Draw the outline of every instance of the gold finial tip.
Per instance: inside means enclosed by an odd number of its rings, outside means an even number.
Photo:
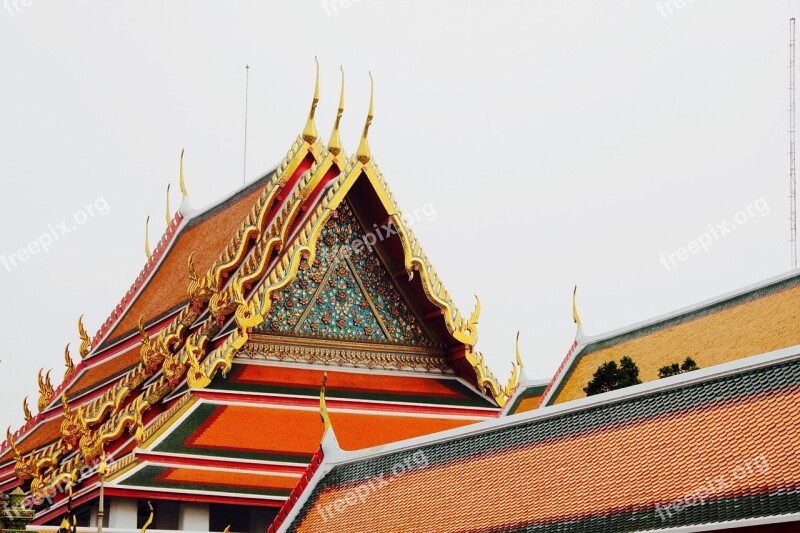
[[[315,112],[319,99],[319,90],[320,76],[319,61],[315,55],[316,69],[316,77],[314,95],[307,122],[302,134],[303,139],[309,144],[313,143],[318,139],[318,134],[314,120]]]
[[[369,128],[374,117],[374,81],[370,70],[369,74],[370,80],[370,101],[368,114],[360,143],[356,155],[360,163],[365,164],[371,160],[372,156],[368,141],[368,136]]]
[[[146,220],[145,251],[147,259],[150,259],[152,255],[149,243],[149,224],[150,216],[148,215]]]
[[[328,150],[335,156],[339,155],[342,150],[342,143],[339,130],[340,123],[344,108],[344,73],[343,68],[340,64],[341,76],[341,85],[339,105],[332,133],[328,145]]]
[[[577,309],[577,285],[575,285],[573,292],[573,319],[575,324],[579,327],[581,327],[582,323],[579,316]]]
[[[184,198],[188,196],[188,194],[185,183],[184,176],[184,170],[183,165],[185,149],[182,148],[180,157],[179,176],[179,183],[182,194]]]

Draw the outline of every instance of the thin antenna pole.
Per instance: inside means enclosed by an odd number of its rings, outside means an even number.
[[[243,185],[247,184],[246,183],[247,145],[248,121],[248,108],[249,86],[249,63],[246,67],[246,80],[245,103],[245,110],[244,133],[244,150],[243,173]]]
[[[790,159],[789,163],[790,169],[790,230],[791,252],[791,263],[792,269],[797,269],[797,199],[796,176],[796,23],[795,18],[790,18],[790,80],[789,85],[790,107],[789,111],[790,119],[789,131],[790,141]]]

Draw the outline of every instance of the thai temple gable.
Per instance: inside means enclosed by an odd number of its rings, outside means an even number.
[[[781,523],[795,520],[800,510],[800,463],[795,452],[800,433],[796,423],[800,413],[800,350],[796,346],[592,397],[534,410],[404,442],[327,458],[310,475],[311,481],[295,502],[288,502],[279,515],[285,518],[275,530],[284,533],[375,531],[455,532],[468,531],[562,531],[617,533],[626,531],[729,530],[783,532],[795,531]]]
[[[682,362],[688,357],[692,358],[700,369],[800,344],[800,332],[795,326],[800,316],[800,273],[793,271],[678,311],[606,334],[594,336],[584,335],[580,326],[578,335],[543,397],[541,406],[557,404],[585,397],[584,389],[599,366],[608,361],[618,361],[623,357],[630,357],[640,369],[639,378],[644,382],[658,379],[658,371],[663,366]]]
[[[195,211],[189,204],[181,161],[180,178],[183,202],[155,249],[146,244],[147,265],[116,309],[91,340],[80,321],[81,359],[75,366],[67,350],[65,381],[56,387],[40,374],[40,413],[6,440],[0,465],[0,491],[19,486],[54,500],[37,507],[36,524],[55,523],[69,501],[56,487],[75,482],[73,505],[96,519],[100,480],[95,467],[109,457],[103,483],[117,527],[136,527],[136,504],[152,498],[157,517],[168,516],[176,493],[206,514],[215,506],[244,506],[264,528],[304,479],[307,466],[318,460],[324,431],[313,403],[323,374],[327,371],[330,418],[337,427],[337,445],[346,450],[363,449],[493,419],[514,391],[518,374],[503,386],[487,368],[483,356],[474,350],[480,306],[464,319],[407,224],[369,150],[367,135],[373,114],[372,105],[356,156],[347,158],[336,136],[343,105],[342,97],[330,149],[319,141],[313,122],[319,94],[317,86],[306,128],[276,169],[210,208]]]

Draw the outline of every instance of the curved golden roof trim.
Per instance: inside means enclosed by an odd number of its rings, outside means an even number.
[[[320,391],[320,414],[324,427],[325,433],[332,428],[331,422],[326,403],[326,385],[328,377],[327,371],[323,374],[323,378],[322,385]]]
[[[340,122],[343,115],[344,107],[345,83],[343,67],[340,64],[341,78],[341,84],[340,97],[338,109],[330,139],[328,143],[328,151],[337,157],[342,150],[342,143],[339,130]]]
[[[154,509],[150,501],[149,502],[148,500],[147,505],[150,511],[150,514],[148,519],[145,523],[141,530],[141,533],[146,533],[148,529],[153,522],[154,516]]]
[[[188,195],[187,188],[186,188],[184,176],[184,168],[183,164],[185,149],[182,149],[180,156],[179,171],[179,184],[182,195],[185,199]]]
[[[38,402],[38,408],[40,413],[44,411],[48,407],[54,391],[50,378],[51,370],[48,370],[47,374],[43,377],[42,375],[43,369],[40,369],[38,376],[38,384],[40,396]]]
[[[33,417],[28,405],[28,396],[26,396],[23,401],[23,413],[25,422],[29,422]]]
[[[65,368],[66,368],[64,376],[64,381],[68,380],[74,371],[75,367],[73,362],[71,358],[71,355],[69,350],[70,344],[68,343],[65,348],[64,354]]]
[[[83,322],[84,315],[81,315],[78,320],[78,327],[79,335],[81,342],[79,349],[79,353],[82,359],[85,359],[90,352],[91,346],[91,341],[85,329]]]
[[[369,73],[370,81],[370,101],[368,113],[359,146],[356,152],[356,157],[361,164],[365,164],[371,160],[372,156],[368,141],[368,133],[374,117],[374,82],[371,72]]]
[[[145,238],[145,253],[148,260],[152,257],[151,249],[149,243],[149,226],[150,216],[148,215],[146,219]]]
[[[171,184],[168,183],[166,193],[166,209],[165,216],[167,227],[169,227],[171,223],[172,215],[170,207],[170,192]]]
[[[307,143],[312,144],[318,139],[318,134],[314,119],[315,117],[315,113],[319,100],[320,77],[319,62],[315,55],[316,69],[316,78],[314,96],[306,125],[303,130],[302,137]]]

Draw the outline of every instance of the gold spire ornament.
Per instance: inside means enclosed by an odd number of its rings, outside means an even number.
[[[146,256],[148,260],[150,259],[152,255],[149,243],[149,223],[150,217],[149,214],[146,220],[145,243],[145,250]]]
[[[306,125],[302,133],[303,138],[308,144],[312,144],[318,139],[318,134],[314,119],[316,110],[319,100],[320,75],[318,58],[315,55],[316,69],[316,79],[314,96]]]
[[[328,149],[334,156],[338,156],[342,150],[342,143],[339,131],[340,121],[343,115],[344,107],[344,91],[345,87],[343,66],[340,66],[341,76],[341,85],[339,105],[332,133],[328,145]]]
[[[152,505],[150,501],[149,502],[148,500],[147,505],[150,511],[150,514],[148,519],[144,525],[141,530],[141,533],[146,533],[148,529],[152,523],[154,518],[154,510]]]
[[[180,157],[179,178],[179,182],[182,195],[184,198],[188,196],[188,194],[185,183],[184,176],[184,170],[183,166],[184,154],[185,149],[182,149]]]
[[[38,383],[40,396],[38,402],[38,406],[39,412],[43,412],[49,404],[54,391],[50,378],[50,369],[44,377],[42,375],[43,369],[40,369],[38,376]]]
[[[79,353],[82,359],[85,359],[89,353],[91,348],[91,342],[83,324],[83,319],[84,315],[81,315],[78,320],[78,324],[79,336],[81,340],[81,344],[79,349]]]
[[[33,417],[29,408],[28,403],[28,396],[26,396],[23,401],[23,410],[24,418],[26,422],[29,422]]]
[[[356,153],[358,160],[363,164],[365,164],[371,160],[372,156],[368,142],[368,135],[369,127],[371,126],[374,115],[374,81],[371,72],[369,74],[371,87],[370,90],[370,102],[368,114],[362,135],[362,137]]]
[[[166,223],[169,228],[171,221],[170,196],[170,189],[171,185],[169,184],[167,185],[166,198]]]
[[[578,314],[576,301],[577,295],[577,285],[575,285],[573,293],[573,319],[575,324],[580,328],[582,323]]]
[[[65,365],[66,371],[65,369],[64,380],[67,380],[74,370],[74,364],[71,358],[70,352],[69,350],[70,344],[68,343],[65,348],[64,355]]]
[[[322,421],[324,425],[325,432],[327,432],[332,426],[327,408],[326,401],[326,385],[328,376],[326,371],[323,376],[322,386],[320,392],[320,413]]]

